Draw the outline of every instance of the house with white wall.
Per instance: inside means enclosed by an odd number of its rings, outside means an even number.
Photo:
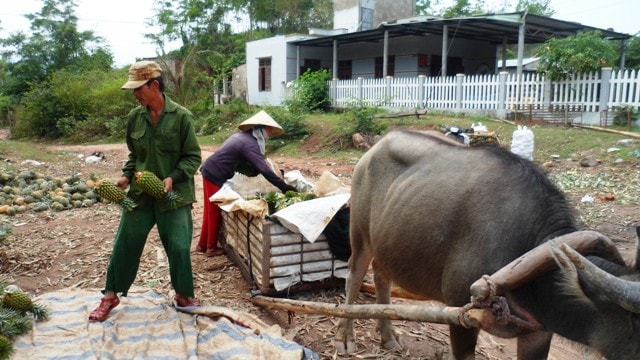
[[[581,31],[600,30],[606,38],[613,40],[629,39],[630,35],[521,12],[445,19],[431,16],[415,16],[415,0],[334,0],[334,30],[310,29],[309,34],[291,34],[248,42],[246,48],[247,102],[253,105],[279,105],[285,100],[287,83],[297,79],[308,69],[329,69],[336,80],[363,79],[381,79],[389,77],[443,77],[456,75],[495,74],[506,69],[506,46],[517,44],[516,74],[525,71],[522,61],[525,44],[542,43],[553,37],[567,37]]]

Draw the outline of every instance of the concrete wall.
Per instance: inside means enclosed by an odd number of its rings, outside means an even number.
[[[276,105],[280,103],[284,93],[287,70],[287,36],[276,36],[274,37],[246,43],[246,67],[247,89],[247,103],[257,105]],[[259,60],[268,57],[271,61],[271,89],[266,91],[259,91]]]
[[[241,99],[247,101],[247,77],[246,64],[242,64],[233,70],[231,83],[232,87],[232,97]]]
[[[305,37],[305,35],[297,35],[280,36],[249,42],[246,45],[246,84],[247,103],[254,105],[280,105],[285,98],[287,83],[297,78],[298,67],[303,64],[305,58],[312,59],[318,58],[322,53],[321,49],[310,50],[305,57],[301,57],[300,64],[297,64],[297,51],[295,46],[288,44],[288,42],[299,40]],[[271,58],[271,90],[267,91],[259,91],[259,60],[262,58]],[[322,65],[327,67],[331,67],[331,61],[327,60],[325,55]]]
[[[376,28],[380,23],[403,18],[415,16],[415,0],[333,0],[334,18],[334,29],[345,29],[349,32],[364,30],[361,26],[362,8],[374,8],[373,15],[372,28]]]

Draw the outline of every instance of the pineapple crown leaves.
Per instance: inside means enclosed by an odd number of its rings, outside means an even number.
[[[13,345],[10,339],[5,336],[1,335],[0,336],[0,360],[9,359],[9,358],[13,352]]]
[[[30,317],[26,316],[19,311],[14,309],[8,308],[0,307],[0,336],[4,336],[11,340],[14,337],[22,334],[26,332],[32,328],[32,320]]]

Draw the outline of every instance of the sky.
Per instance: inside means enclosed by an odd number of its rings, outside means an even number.
[[[91,30],[98,36],[103,37],[114,55],[116,66],[126,66],[134,62],[138,58],[154,57],[156,54],[155,47],[144,38],[143,34],[156,31],[145,26],[145,20],[154,14],[153,9],[154,0],[77,0],[76,14],[79,19],[78,26],[80,31]],[[640,0],[551,0],[551,8],[555,10],[554,19],[576,22],[589,26],[606,29],[611,28],[615,31],[634,35],[640,31]],[[42,6],[42,0],[0,0],[0,37],[5,37],[10,33],[18,31],[28,32],[30,23],[23,15],[39,12]],[[515,0],[487,0],[486,4],[506,2],[516,4]],[[448,6],[455,2],[452,0],[444,0],[444,5]],[[166,50],[173,50],[169,45]]]

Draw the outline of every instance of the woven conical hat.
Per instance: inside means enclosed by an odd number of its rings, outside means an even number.
[[[280,135],[284,133],[284,130],[266,111],[262,110],[261,111],[241,123],[238,127],[240,130],[245,131],[251,129],[255,126],[259,125],[266,126],[273,128],[271,136],[275,136]]]

